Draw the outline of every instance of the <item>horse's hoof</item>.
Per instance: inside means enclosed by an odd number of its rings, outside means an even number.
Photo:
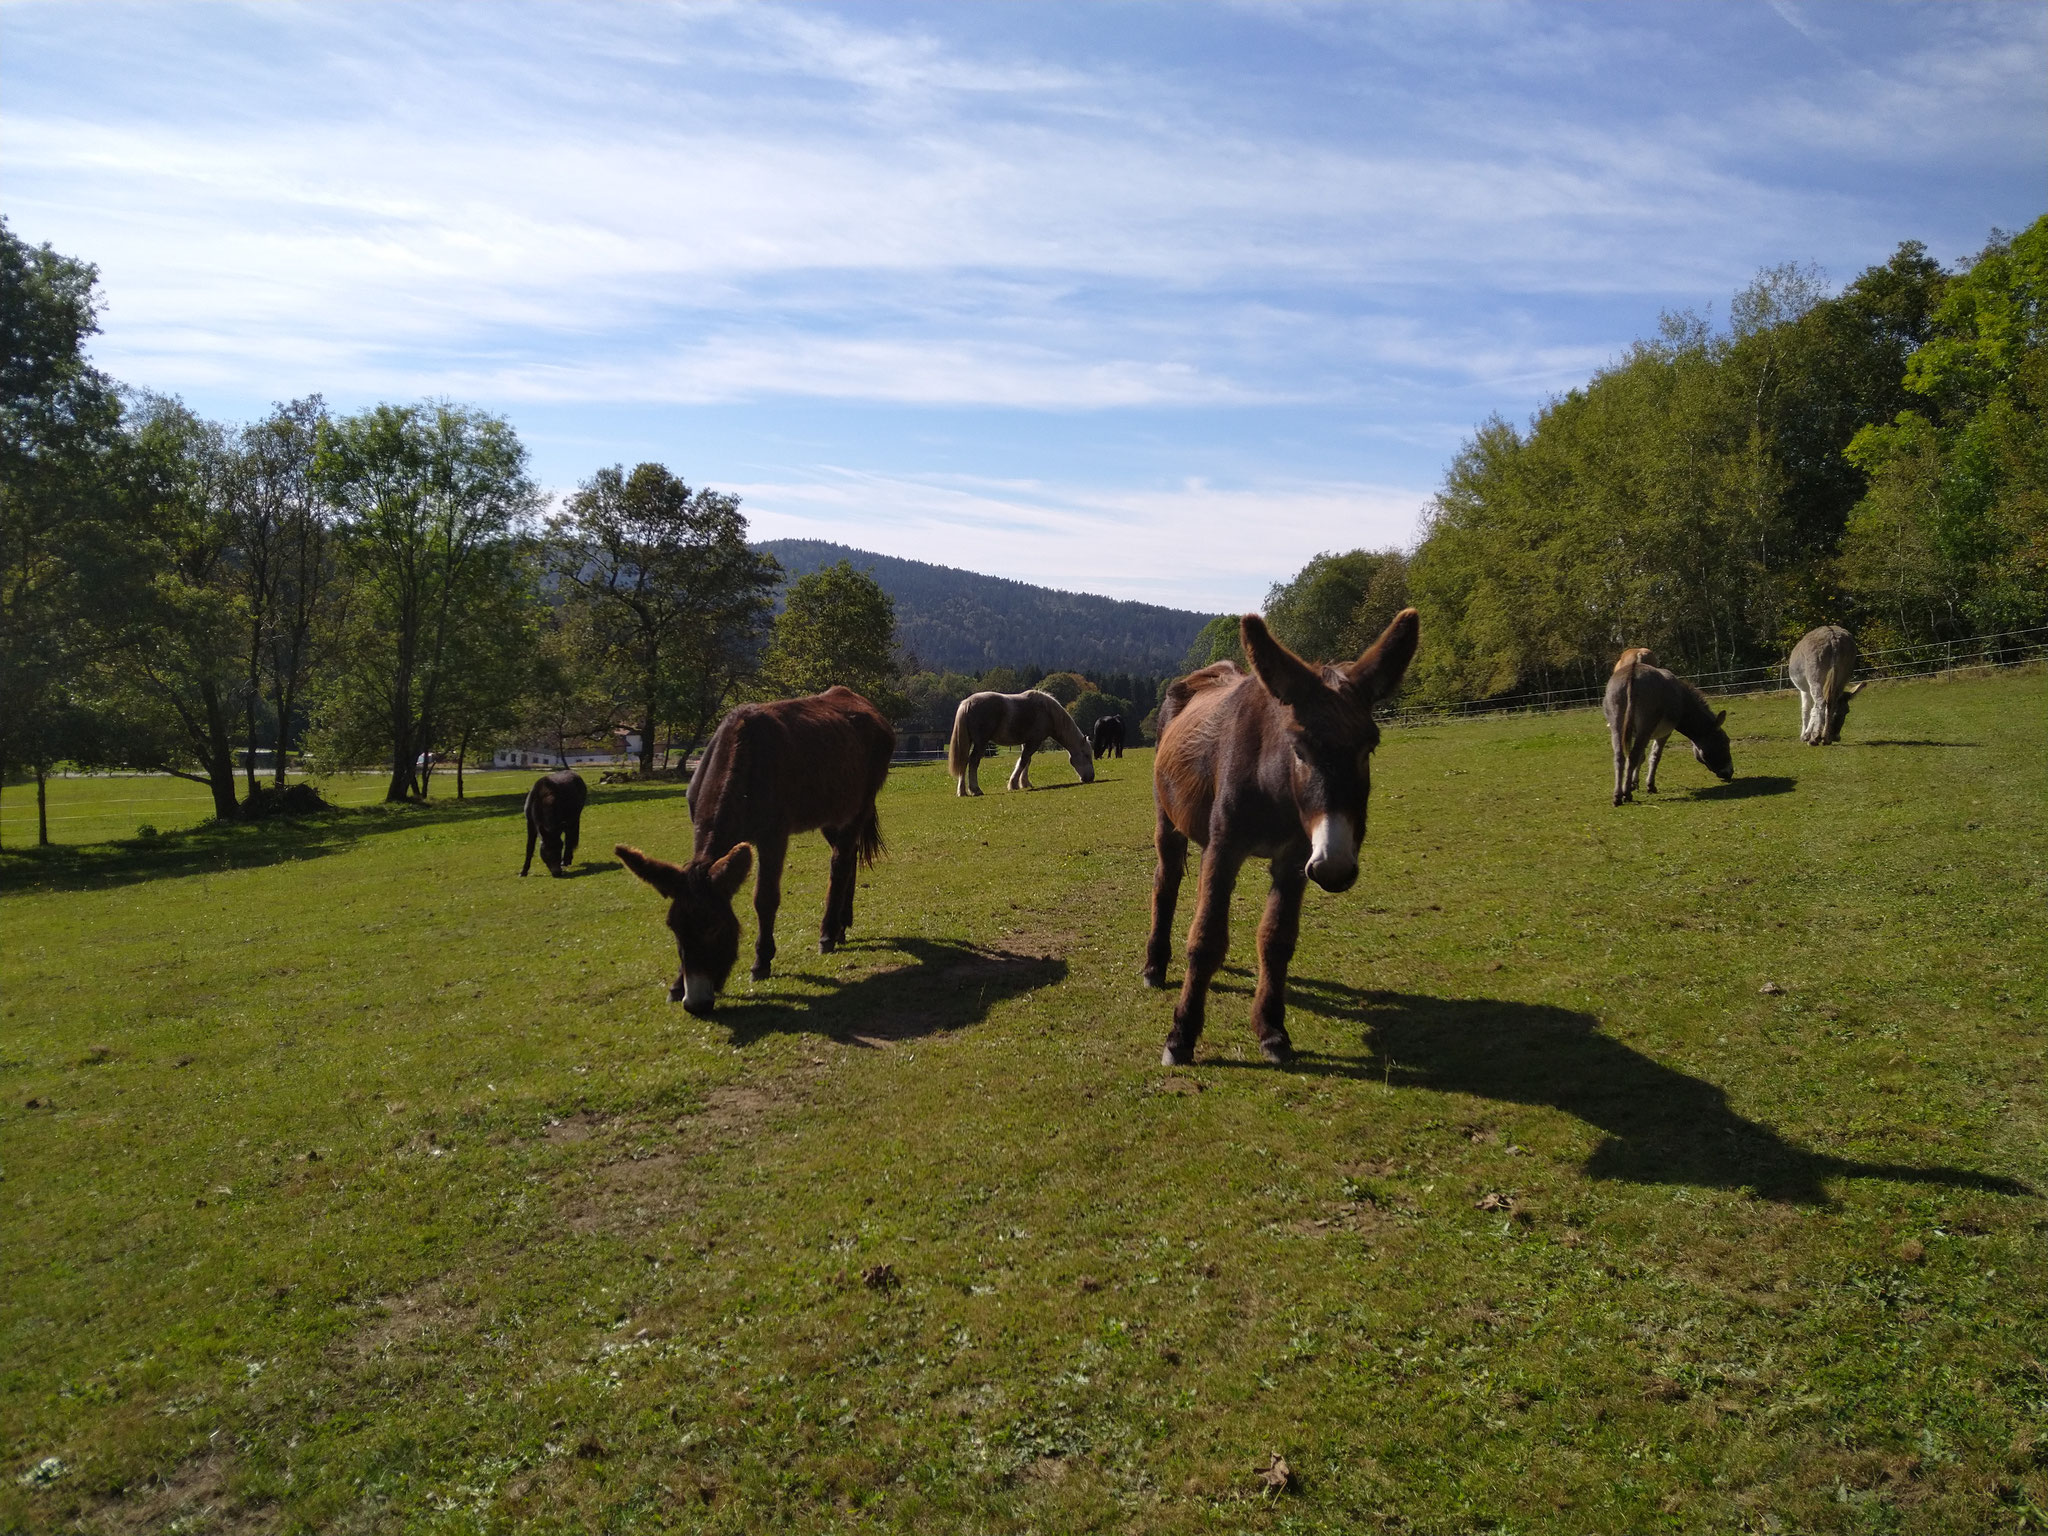
[[[1284,1037],[1276,1039],[1261,1040],[1260,1045],[1261,1055],[1268,1063],[1281,1066],[1290,1065],[1294,1057],[1294,1051],[1290,1041]]]
[[[821,955],[833,953],[837,946],[837,941],[829,937],[821,937],[818,948]]]
[[[758,982],[768,979],[770,972],[770,966],[765,963],[757,963],[750,972],[751,979]]]
[[[1166,976],[1164,970],[1147,967],[1140,972],[1144,983],[1148,988],[1157,989],[1163,989],[1166,985]]]
[[[1194,1058],[1193,1049],[1178,1047],[1170,1043],[1161,1052],[1161,1065],[1171,1067],[1192,1065]]]

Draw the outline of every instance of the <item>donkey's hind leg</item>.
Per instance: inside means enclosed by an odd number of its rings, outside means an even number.
[[[1147,987],[1164,988],[1173,938],[1172,932],[1179,891],[1184,875],[1189,840],[1163,813],[1158,816],[1155,837],[1157,857],[1153,886],[1152,919],[1142,974]]]
[[[961,777],[958,791],[960,795],[977,797],[982,794],[978,782],[978,766],[986,748],[986,743],[982,738],[970,738],[966,772]]]
[[[1212,845],[1204,851],[1198,885],[1196,912],[1189,931],[1187,972],[1162,1057],[1163,1065],[1191,1064],[1205,1020],[1206,995],[1212,979],[1227,953],[1229,906],[1241,860]]]
[[[850,828],[825,834],[832,851],[827,901],[820,931],[819,952],[828,955],[843,941],[852,920],[853,892],[857,877],[859,837],[858,830]]]
[[[1629,750],[1620,726],[1612,726],[1611,733],[1614,767],[1613,805],[1620,806],[1630,798],[1632,767]]]

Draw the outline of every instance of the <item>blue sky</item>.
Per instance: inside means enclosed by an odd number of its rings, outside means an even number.
[[[2048,3],[1987,4],[902,5],[83,5],[10,2],[0,7],[0,207],[18,234],[99,263],[108,308],[94,354],[110,372],[231,420],[314,390],[340,408],[444,394],[508,415],[550,489],[567,490],[601,464],[658,458],[693,482],[739,491],[759,536],[810,536],[1052,584],[1211,610],[1244,609],[1319,549],[1409,543],[1447,462],[1488,414],[1523,419],[1682,306],[1718,313],[1762,265],[1811,260],[1840,283],[1913,237],[1950,262],[2048,209]]]

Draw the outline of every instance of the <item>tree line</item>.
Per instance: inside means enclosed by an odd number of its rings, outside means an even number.
[[[968,692],[1046,687],[1088,728],[1111,712],[1148,731],[1169,672],[925,668],[905,647],[890,594],[843,558],[789,581],[773,553],[749,546],[738,498],[688,484],[659,463],[601,469],[551,511],[530,476],[526,449],[504,419],[444,400],[334,414],[314,395],[237,428],[205,420],[174,399],[120,387],[86,359],[99,308],[94,267],[19,239],[0,223],[0,771],[43,779],[56,764],[166,771],[207,784],[221,818],[264,811],[296,756],[332,768],[379,765],[393,801],[425,794],[427,766],[517,740],[553,747],[636,737],[641,771],[687,756],[736,701],[855,686],[912,733],[943,737]],[[1356,655],[1403,605],[1421,609],[1425,640],[1409,690],[1426,701],[1492,698],[1598,683],[1624,645],[1647,645],[1680,670],[1704,673],[1776,659],[1812,624],[1846,621],[1867,647],[1983,635],[2048,623],[2048,317],[2048,216],[1950,272],[1910,241],[1832,296],[1811,268],[1771,268],[1736,297],[1725,327],[1686,312],[1518,428],[1496,417],[1482,425],[1450,465],[1417,549],[1323,553],[1267,595],[1273,631],[1313,660]],[[1202,628],[1182,669],[1236,654],[1235,617]],[[1158,629],[1191,617],[1125,603]]]
[[[1402,605],[1419,608],[1424,642],[1407,691],[1427,703],[1485,699],[1599,684],[1624,646],[1646,645],[1680,671],[1703,673],[1781,660],[1800,633],[1827,621],[1850,625],[1865,648],[1994,635],[2048,622],[2048,216],[2017,234],[1997,233],[1976,257],[1950,272],[1909,241],[1832,296],[1811,267],[1768,269],[1736,297],[1724,327],[1690,313],[1666,315],[1659,333],[1538,412],[1525,430],[1497,417],[1482,425],[1450,464],[1416,549],[1324,553],[1267,595],[1274,632],[1315,660],[1356,655]],[[1196,641],[1188,666],[1236,654],[1235,620],[1217,619]]]

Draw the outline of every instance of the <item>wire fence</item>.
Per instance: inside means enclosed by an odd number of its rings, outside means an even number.
[[[1989,667],[2007,667],[2048,658],[2048,625],[1987,636],[1882,648],[1860,653],[1855,673],[1859,679],[1902,678]],[[1414,724],[1454,718],[1549,712],[1592,706],[1604,698],[1606,680],[1593,684],[1450,704],[1401,706],[1381,713],[1381,720],[1396,724]],[[1782,691],[1790,688],[1785,661],[1693,675],[1688,679],[1708,695],[1750,694]]]

